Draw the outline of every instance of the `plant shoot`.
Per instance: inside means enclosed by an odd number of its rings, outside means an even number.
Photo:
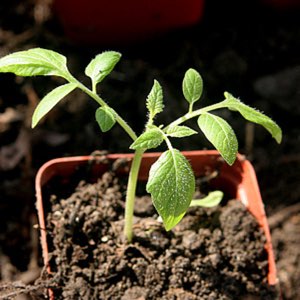
[[[234,163],[238,150],[238,142],[232,127],[222,118],[212,113],[218,109],[227,109],[238,112],[247,120],[263,126],[279,144],[281,142],[282,134],[280,127],[269,117],[243,103],[228,92],[224,92],[224,99],[216,104],[194,108],[201,98],[203,87],[203,82],[199,73],[193,69],[186,70],[182,84],[183,95],[187,103],[187,111],[179,118],[167,125],[156,124],[156,116],[164,111],[163,89],[156,79],[146,100],[147,118],[144,131],[138,135],[134,131],[122,117],[97,94],[97,86],[110,74],[121,57],[120,53],[113,51],[104,52],[96,56],[86,67],[85,73],[91,80],[91,89],[77,80],[68,70],[66,57],[54,51],[40,48],[35,48],[25,51],[15,52],[0,59],[0,72],[10,72],[20,76],[59,76],[65,79],[66,83],[54,89],[43,98],[36,108],[32,117],[32,128],[62,99],[76,89],[80,89],[98,103],[99,107],[95,113],[95,118],[102,132],[110,131],[117,123],[132,140],[129,148],[135,151],[129,175],[126,198],[124,235],[129,243],[132,239],[133,213],[138,174],[143,153],[149,149],[153,149],[164,143],[167,149],[151,167],[146,188],[151,195],[153,203],[164,224],[166,230],[171,230],[182,218],[190,206],[210,206],[217,205],[222,197],[219,191],[212,192],[207,199],[199,200],[193,198],[195,187],[195,177],[189,162],[181,152],[172,146],[171,139],[188,137],[198,133],[193,129],[183,124],[188,120],[196,119],[199,129],[219,152],[225,161],[230,165]]]

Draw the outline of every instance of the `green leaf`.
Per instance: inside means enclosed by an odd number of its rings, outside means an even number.
[[[135,149],[133,150],[140,149],[149,149],[158,147],[163,141],[163,134],[158,128],[154,127],[155,128],[148,129],[143,133],[130,145],[130,149]]]
[[[176,137],[178,138],[190,136],[197,133],[196,131],[186,126],[182,126],[178,125],[180,126],[175,126],[169,127],[167,131],[167,135],[171,137]]]
[[[146,187],[147,192],[151,193],[153,203],[160,216],[162,217],[166,230],[171,230],[182,218],[186,212],[191,202],[195,188],[195,178],[191,167],[187,159],[176,148],[171,150],[168,150],[162,154],[156,162],[151,167],[148,182]]]
[[[8,55],[0,59],[0,72],[10,72],[20,76],[53,75],[60,76],[67,79],[70,75],[66,63],[66,57],[54,51],[40,48],[34,48],[29,50],[16,52]]]
[[[154,79],[154,83],[152,88],[147,98],[146,102],[146,106],[150,114],[150,116],[149,116],[151,120],[153,119],[155,115],[163,111],[164,106],[163,101],[163,93],[162,88],[158,81]]]
[[[114,111],[109,107],[108,106],[104,106],[97,109],[95,115],[96,120],[102,132],[106,132],[110,130],[116,122],[115,115]]]
[[[115,66],[121,58],[121,54],[117,52],[113,51],[106,51],[96,56],[88,65],[85,70],[85,74],[91,78],[93,83],[96,84],[102,81],[107,75],[111,73]]]
[[[199,100],[202,94],[203,88],[203,83],[202,79],[200,75],[197,71],[193,69],[190,69],[186,71],[183,81],[182,87],[184,96],[187,101],[191,104]]]
[[[201,199],[196,199],[191,201],[190,207],[194,206],[207,207],[213,207],[219,205],[219,204],[223,198],[224,194],[222,191],[217,190],[212,192],[211,192],[205,197]]]
[[[229,124],[223,119],[217,116],[207,113],[201,115],[198,119],[198,124],[201,130],[202,130],[206,137],[214,146],[220,153],[221,155],[228,164],[231,165],[234,163],[238,149],[238,142],[235,134],[233,130]]]
[[[262,126],[268,131],[277,142],[277,143],[281,143],[282,139],[282,131],[280,127],[270,118],[262,113],[251,107],[243,103],[239,100],[234,97],[230,94],[230,93],[226,92],[224,94],[226,99],[224,103],[228,109],[235,111],[237,111],[247,120],[253,122]]]
[[[53,90],[49,93],[40,101],[35,110],[32,117],[32,128],[34,128],[37,124],[54,106],[68,94],[72,91],[77,87],[77,84],[73,83],[68,83],[66,84],[58,87]]]

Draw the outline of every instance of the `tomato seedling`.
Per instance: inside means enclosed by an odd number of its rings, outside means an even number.
[[[0,72],[11,72],[20,76],[54,75],[64,78],[67,83],[55,88],[42,99],[35,110],[32,119],[32,127],[36,126],[41,119],[63,98],[77,88],[87,94],[99,104],[99,108],[95,111],[95,117],[102,132],[109,131],[117,122],[132,139],[132,144],[128,147],[135,151],[129,175],[126,196],[124,233],[128,242],[132,240],[132,232],[134,205],[138,175],[143,153],[147,150],[155,148],[165,142],[167,149],[151,167],[146,188],[151,195],[153,203],[164,224],[166,230],[170,230],[182,219],[190,205],[198,205],[209,206],[218,204],[221,198],[220,192],[212,194],[205,200],[197,200],[193,199],[195,188],[195,177],[189,162],[181,152],[173,147],[171,142],[171,138],[182,138],[197,134],[195,130],[183,124],[188,120],[196,118],[200,130],[218,151],[226,162],[230,165],[234,163],[238,150],[238,142],[232,127],[222,118],[212,113],[215,110],[225,108],[238,112],[247,120],[263,126],[277,142],[281,143],[282,135],[280,127],[271,119],[262,113],[246,105],[229,93],[224,93],[225,99],[215,104],[195,109],[194,105],[200,100],[203,88],[203,82],[199,73],[193,69],[187,70],[184,76],[182,86],[183,95],[187,103],[187,112],[177,119],[167,125],[156,124],[155,117],[164,111],[163,91],[159,82],[155,80],[152,88],[146,100],[148,115],[144,131],[138,136],[124,119],[97,93],[97,86],[106,76],[110,74],[121,57],[120,53],[113,51],[104,52],[96,56],[86,67],[85,73],[91,80],[91,89],[84,85],[75,78],[68,70],[66,57],[54,51],[40,48],[36,48],[25,51],[15,52],[0,59]]]

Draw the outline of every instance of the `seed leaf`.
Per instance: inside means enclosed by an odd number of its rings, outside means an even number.
[[[191,104],[199,100],[202,94],[203,88],[203,81],[200,75],[197,71],[193,69],[190,69],[186,71],[183,81],[182,86],[184,96],[187,101]]]
[[[76,88],[78,86],[74,83],[67,83],[67,84],[60,86],[56,88],[50,92],[40,101],[35,110],[32,117],[32,128],[34,128],[37,124],[54,106],[68,94]]]
[[[149,129],[143,133],[131,144],[130,149],[135,149],[133,150],[140,149],[149,149],[158,147],[163,141],[163,135],[161,131],[157,128],[156,127]]]
[[[146,102],[146,106],[150,114],[150,119],[153,119],[155,115],[163,111],[164,106],[163,101],[163,93],[162,88],[158,81],[154,79],[154,83],[152,88],[147,98]]]
[[[116,122],[114,111],[109,107],[108,106],[104,106],[97,109],[95,115],[96,120],[102,132],[106,132],[110,130]]]
[[[221,155],[228,164],[231,165],[234,163],[238,149],[238,142],[235,134],[233,130],[229,124],[223,119],[217,116],[207,113],[201,115],[198,119],[198,124],[200,128],[206,137],[214,146],[220,153]]]
[[[187,159],[176,149],[168,150],[162,154],[159,158],[151,167],[149,175],[149,179],[146,187],[147,192],[151,193],[153,203],[155,207],[162,219],[166,230],[171,230],[182,218],[190,205],[195,189],[195,180],[193,171]]]
[[[88,65],[85,70],[85,74],[91,78],[93,83],[96,84],[102,81],[107,75],[111,73],[115,66],[121,58],[121,54],[117,52],[113,51],[107,51],[98,55],[93,59],[91,61]]]
[[[223,198],[224,194],[222,191],[217,190],[209,193],[205,198],[192,200],[190,206],[211,207],[213,207],[219,205],[219,204]]]
[[[40,48],[34,48],[29,50],[16,52],[8,55],[0,59],[0,72],[10,72],[15,74],[19,76],[23,76],[50,75],[60,76],[67,79],[69,76],[69,72],[67,68],[66,61],[66,57],[54,51]]]
[[[178,138],[190,136],[197,133],[196,131],[186,126],[171,126],[173,127],[169,127],[167,131],[167,135],[171,137],[176,137]]]
[[[246,105],[239,100],[234,97],[230,94],[230,93],[226,92],[224,94],[226,99],[225,102],[227,108],[234,111],[238,111],[246,120],[253,122],[262,126],[268,131],[277,142],[277,143],[281,143],[282,137],[282,131],[280,127],[270,118],[262,113],[251,107],[247,105]]]

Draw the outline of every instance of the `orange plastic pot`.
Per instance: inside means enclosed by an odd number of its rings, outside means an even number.
[[[109,43],[125,43],[147,38],[156,34],[162,33],[171,29],[195,24],[201,19],[203,12],[204,4],[204,0],[132,0],[128,1],[100,0],[54,0],[54,12],[57,16],[67,36],[72,40],[78,43],[100,44]]]
[[[274,257],[269,227],[256,177],[255,172],[250,162],[240,154],[233,166],[230,166],[223,161],[217,151],[210,150],[208,151],[193,151],[183,152],[191,164],[196,176],[200,176],[217,169],[219,174],[211,183],[213,188],[217,188],[222,190],[233,198],[239,199],[248,209],[254,216],[264,231],[266,239],[266,243],[265,247],[267,251],[269,264],[268,281],[269,285],[277,285],[278,282]],[[39,170],[36,177],[36,185],[37,207],[41,237],[41,241],[44,263],[50,273],[48,262],[49,256],[47,242],[44,206],[43,201],[48,201],[48,199],[43,199],[45,186],[54,178],[59,178],[60,181],[68,184],[70,176],[84,166],[89,165],[89,173],[91,181],[95,180],[108,168],[107,164],[99,163],[90,163],[96,160],[94,156],[82,156],[80,157],[74,157],[54,159],[44,164]],[[161,153],[145,153],[143,158],[139,175],[139,180],[143,181],[147,180],[150,167],[158,158]],[[131,154],[109,154],[106,159],[113,161],[119,158],[127,159],[129,165],[134,155]],[[119,171],[120,175],[126,175],[128,168],[124,168]]]

